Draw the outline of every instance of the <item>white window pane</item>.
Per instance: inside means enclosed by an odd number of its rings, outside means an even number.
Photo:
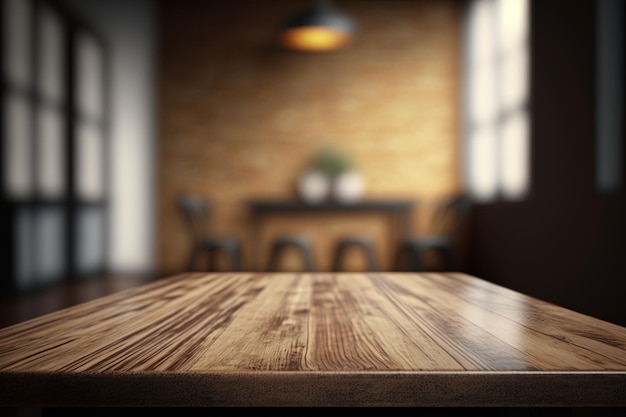
[[[64,240],[64,219],[62,210],[57,207],[49,207],[38,210],[35,234],[36,254],[36,267],[37,271],[36,275],[38,284],[50,283],[58,280],[62,278],[65,271],[64,266],[65,241]]]
[[[518,47],[503,55],[501,65],[501,90],[500,103],[502,110],[506,110],[521,106],[527,102],[529,86],[528,73],[528,53],[526,47]]]
[[[529,124],[527,115],[520,111],[505,121],[502,127],[501,138],[501,156],[502,190],[505,196],[512,199],[520,198],[525,196],[529,185]]]
[[[491,65],[484,65],[476,66],[470,69],[470,81],[469,92],[470,96],[469,105],[469,112],[471,123],[474,124],[495,123],[497,107],[496,96],[496,81],[495,66]]]
[[[473,127],[477,124],[493,123],[496,115],[497,103],[496,89],[497,75],[495,69],[495,25],[494,2],[490,0],[479,0],[470,2],[468,30],[468,92],[469,96],[468,105],[468,114],[470,123]]]
[[[59,16],[45,4],[42,4],[40,19],[39,46],[40,64],[38,69],[39,73],[39,86],[44,97],[56,101],[62,100],[64,77],[64,58],[65,52],[63,27]]]
[[[61,196],[66,192],[64,180],[65,172],[65,156],[64,152],[65,146],[64,142],[65,134],[62,114],[58,109],[49,107],[40,108],[38,123],[38,137],[39,141],[38,154],[38,189],[42,196],[52,198]]]
[[[27,0],[3,0],[2,4],[3,10],[3,22],[2,20],[4,54],[3,59],[3,71],[9,82],[19,86],[29,86],[31,74],[31,44],[32,22],[31,16],[32,6],[31,2]]]
[[[4,104],[5,117],[4,148],[4,176],[5,184],[8,194],[14,198],[21,198],[28,197],[32,191],[32,165],[31,161],[32,145],[32,137],[30,128],[31,124],[32,114],[26,97],[16,94],[6,94]]]
[[[104,212],[102,209],[94,207],[83,207],[78,211],[77,234],[77,263],[76,267],[79,275],[84,275],[96,272],[103,266],[104,260],[104,231],[105,223]]]
[[[103,59],[100,47],[93,38],[83,33],[78,39],[76,68],[78,80],[77,86],[78,110],[84,114],[98,118],[102,117],[103,103]]]
[[[497,13],[498,27],[498,34],[497,38],[501,50],[505,51],[511,48],[515,48],[526,42],[528,30],[529,12],[528,0],[498,0],[496,9]]]
[[[470,65],[481,64],[492,62],[494,57],[495,31],[495,17],[494,2],[490,0],[477,0],[470,3],[468,28],[470,56]]]
[[[86,123],[80,125],[76,139],[76,176],[78,197],[84,200],[95,200],[103,197],[104,191],[103,160],[104,156],[104,149],[103,138],[99,130],[94,126]]]
[[[497,150],[496,136],[494,128],[485,128],[475,131],[470,137],[468,143],[468,155],[469,159],[468,164],[468,187],[471,195],[478,200],[489,200],[495,197],[497,189],[497,160],[496,162]]]

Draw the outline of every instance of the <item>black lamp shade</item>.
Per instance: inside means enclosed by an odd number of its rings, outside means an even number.
[[[283,46],[293,50],[321,52],[339,49],[347,45],[356,31],[356,25],[353,19],[336,9],[329,0],[317,0],[304,12],[293,17],[286,21],[281,30],[280,41]]]

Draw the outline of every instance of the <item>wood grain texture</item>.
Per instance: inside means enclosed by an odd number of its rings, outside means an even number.
[[[159,405],[176,406],[249,405],[552,406],[626,405],[626,329],[532,298],[462,273],[434,273],[212,274],[182,274],[85,303],[0,330],[0,405]]]

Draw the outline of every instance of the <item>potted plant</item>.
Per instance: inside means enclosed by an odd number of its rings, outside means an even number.
[[[312,203],[318,203],[331,198],[340,203],[348,203],[356,201],[361,198],[364,188],[364,182],[362,176],[355,170],[351,161],[344,153],[333,147],[327,146],[318,151],[315,156],[311,167],[304,173],[299,182],[300,194],[305,201]]]

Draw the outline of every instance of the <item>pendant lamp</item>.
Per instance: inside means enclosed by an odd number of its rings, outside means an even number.
[[[281,44],[289,49],[301,51],[318,52],[333,51],[341,48],[350,43],[356,30],[356,24],[352,18],[336,9],[330,0],[315,0],[307,10],[287,20],[281,29],[279,39]]]

